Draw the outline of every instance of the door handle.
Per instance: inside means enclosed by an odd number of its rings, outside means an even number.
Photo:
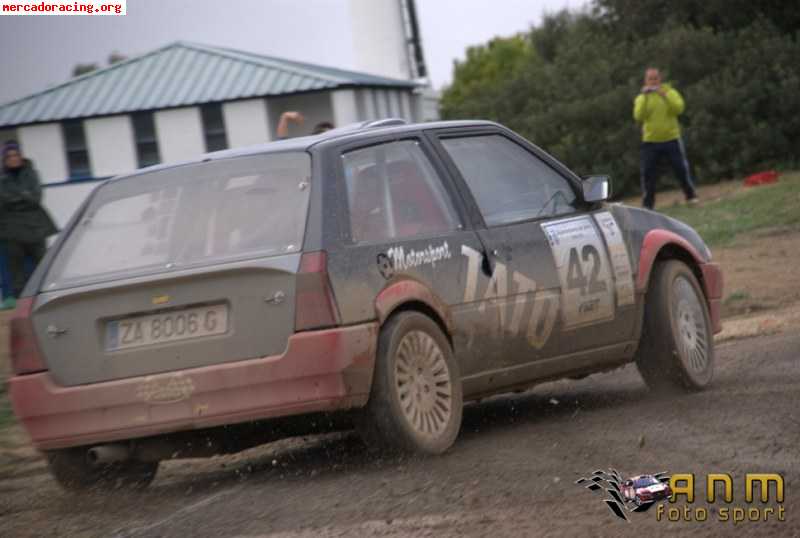
[[[56,338],[67,333],[69,331],[64,328],[60,328],[52,324],[47,327],[46,331],[50,337]]]
[[[492,249],[490,254],[494,257],[503,261],[510,261],[512,258],[512,251],[511,247],[506,246],[499,249]]]
[[[268,297],[264,298],[264,302],[268,304],[277,305],[281,304],[285,299],[285,293],[282,291],[276,291],[272,297]]]

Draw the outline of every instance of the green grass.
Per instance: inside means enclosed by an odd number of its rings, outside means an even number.
[[[12,410],[2,381],[0,379],[0,431],[1,431],[11,425],[14,421]]]
[[[776,227],[800,229],[800,172],[782,174],[776,184],[764,185],[740,190],[719,200],[704,202],[695,207],[679,206],[662,209],[663,213],[683,221],[695,228],[710,246],[727,246],[733,243],[738,235],[760,229]]]
[[[750,299],[750,294],[745,291],[737,290],[730,294],[724,301],[725,305],[729,305],[734,302]]]

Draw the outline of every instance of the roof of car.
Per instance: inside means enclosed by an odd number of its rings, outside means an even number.
[[[416,123],[406,123],[401,120],[380,120],[371,122],[361,122],[330,130],[320,134],[274,141],[245,147],[225,150],[204,154],[194,159],[177,163],[161,164],[141,169],[129,174],[119,176],[112,181],[155,171],[204,162],[213,161],[245,156],[292,151],[307,151],[313,146],[329,141],[350,138],[356,139],[361,136],[367,135],[400,133],[434,129],[482,126],[500,126],[494,122],[483,120],[462,120]]]
[[[397,119],[389,119],[376,121],[360,122],[329,130],[320,134],[281,140],[246,147],[220,151],[204,155],[200,160],[205,160],[209,158],[213,160],[262,153],[298,150],[307,150],[313,146],[324,142],[346,138],[356,138],[367,135],[400,133],[425,129],[433,129],[478,126],[499,126],[496,123],[484,120],[460,120],[414,123],[410,123]]]

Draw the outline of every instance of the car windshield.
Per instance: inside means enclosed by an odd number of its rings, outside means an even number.
[[[310,156],[302,152],[288,152],[235,158],[168,168],[108,183],[100,187],[65,242],[47,277],[46,289],[51,290],[101,280],[232,260],[289,253],[301,249],[309,200]]]
[[[639,488],[655,485],[659,483],[655,478],[651,477],[644,477],[638,479],[634,481],[634,487]]]

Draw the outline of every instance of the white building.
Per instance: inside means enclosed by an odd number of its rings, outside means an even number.
[[[44,184],[44,203],[61,228],[101,180],[154,164],[184,161],[210,151],[263,143],[275,139],[278,120],[283,112],[295,109],[305,115],[304,125],[291,127],[290,136],[309,135],[316,124],[328,121],[339,127],[354,122],[393,117],[414,121],[438,120],[436,94],[426,85],[426,73],[413,0],[349,0],[346,5],[350,16],[349,32],[356,71],[339,69],[195,43],[176,42],[146,54],[89,73],[0,107],[0,142],[17,139],[26,157],[33,160]],[[0,251],[0,288],[4,288],[3,261]]]
[[[101,69],[0,107],[0,140],[18,139],[26,156],[34,161],[45,185],[45,203],[62,226],[98,180],[154,164],[182,161],[212,151],[273,141],[278,120],[283,111],[298,110],[306,117],[303,126],[293,126],[291,135],[308,135],[317,123],[327,121],[339,125],[387,117],[398,117],[413,121],[422,120],[423,98],[415,82],[285,60],[228,49],[178,42],[144,55]]]

